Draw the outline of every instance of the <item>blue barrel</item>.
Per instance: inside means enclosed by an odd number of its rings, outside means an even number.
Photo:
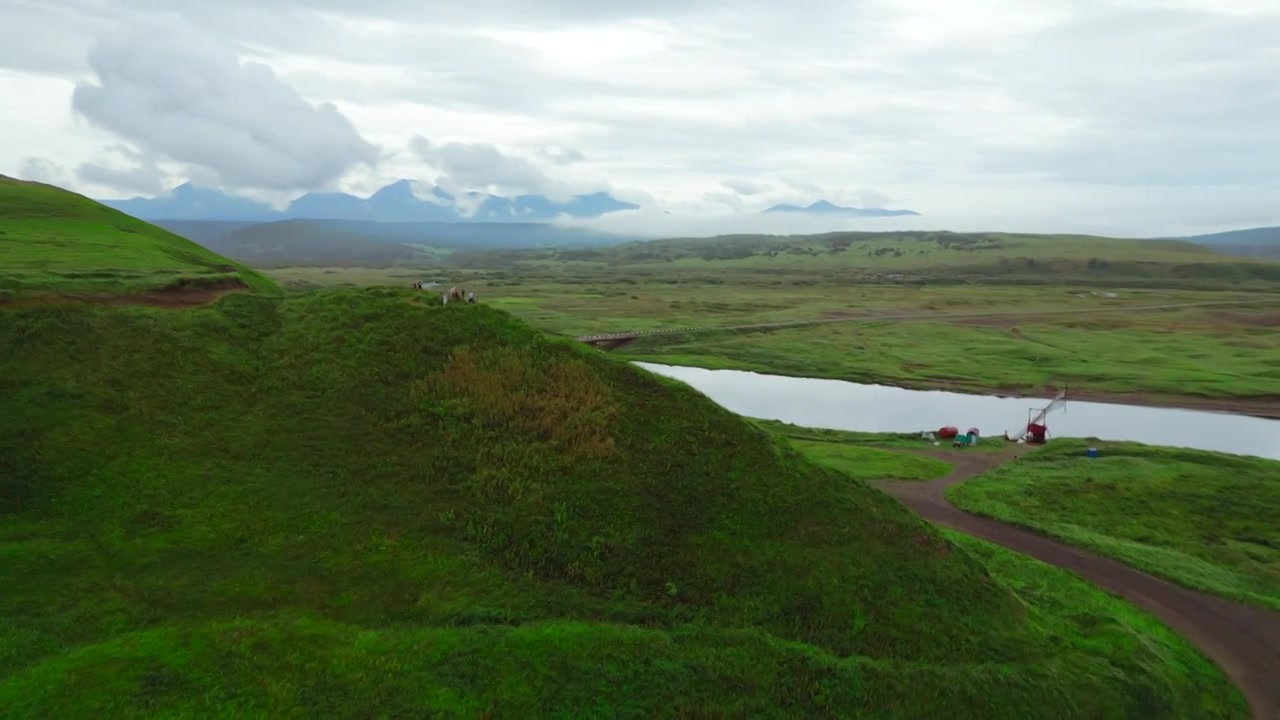
[[[1094,458],[1098,457],[1098,452],[1097,448],[1088,448],[1086,452],[1086,457]]]

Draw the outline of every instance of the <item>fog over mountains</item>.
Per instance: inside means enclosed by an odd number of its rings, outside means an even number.
[[[441,188],[403,179],[385,186],[366,198],[340,192],[311,192],[295,198],[285,210],[276,210],[268,204],[185,183],[158,197],[100,201],[109,206],[145,220],[182,220],[266,222],[294,219],[388,222],[545,222],[562,215],[588,219],[612,212],[639,208],[636,204],[618,200],[603,192],[576,196],[565,202],[556,202],[540,195],[523,195],[513,198],[475,192],[453,194]]]
[[[283,211],[266,204],[186,182],[155,198],[140,197],[99,201],[144,220],[267,222],[295,219],[394,222],[526,223],[551,221],[559,217],[595,218],[618,211],[640,209],[638,204],[616,199],[606,192],[578,195],[560,203],[541,195],[526,194],[511,198],[480,192],[452,193],[442,188],[403,178],[385,186],[366,198],[339,192],[309,192],[295,199]],[[919,216],[914,210],[843,207],[823,199],[806,206],[783,204],[770,207],[760,214],[788,213],[798,215],[833,217],[874,217]]]

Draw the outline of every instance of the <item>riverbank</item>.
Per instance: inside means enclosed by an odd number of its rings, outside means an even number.
[[[1052,385],[1024,387],[1005,383],[986,385],[941,378],[918,380],[871,376],[866,373],[835,370],[828,372],[772,367],[769,363],[715,356],[637,352],[630,345],[625,350],[615,351],[613,355],[626,361],[714,370],[733,370],[782,377],[831,380],[925,392],[937,391],[979,396],[1049,401],[1063,388]],[[1280,420],[1280,394],[1215,397],[1196,394],[1174,394],[1147,392],[1116,392],[1072,385],[1067,387],[1070,400],[1120,405],[1240,414],[1263,419]]]
[[[1049,400],[966,394],[935,390],[923,391],[821,378],[809,378],[636,362],[647,370],[685,382],[725,407],[741,415],[811,427],[879,433],[919,433],[950,425],[963,430],[975,427],[983,439],[978,446],[983,448],[1009,432],[1021,432],[1031,416],[1049,404]],[[1046,416],[1049,438],[1099,438],[1104,440],[1139,442],[1155,446],[1196,449],[1280,460],[1280,421],[1239,414],[1082,401],[1069,394],[1066,403]]]

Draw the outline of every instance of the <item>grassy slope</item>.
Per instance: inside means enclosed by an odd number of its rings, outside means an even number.
[[[882,479],[907,480],[928,480],[943,476],[951,469],[947,463],[929,458],[903,454],[869,447],[851,448],[839,444],[819,441],[795,440],[791,443],[801,452],[814,461],[842,472],[847,475],[863,481]]]
[[[279,717],[301,709],[326,715],[455,713],[468,715],[735,716],[788,717],[864,711],[884,717],[1242,717],[1242,699],[1201,657],[1133,643],[1099,624],[1081,624],[1065,636],[1045,626],[1035,607],[894,502],[797,454],[689,389],[570,343],[554,342],[505,314],[485,307],[435,305],[408,291],[368,290],[276,297],[232,295],[204,308],[177,312],[71,303],[0,309],[0,623],[0,704],[11,717],[94,716]]]
[[[964,509],[1031,528],[1109,556],[1184,585],[1280,610],[1280,485],[1280,463],[1260,459],[1121,443],[1090,443],[1100,449],[1101,458],[1084,458],[1085,440],[1058,440],[1041,450],[952,489],[948,497]]]
[[[60,188],[0,176],[0,298],[17,295],[83,293],[127,293],[165,288],[218,286],[239,283],[262,293],[272,290],[274,284],[260,275],[176,235]]]
[[[1167,677],[1191,672],[1207,704],[1186,717],[1208,717],[1236,697],[1192,656],[1171,660],[1095,647],[1094,630],[1054,641],[1000,583],[889,499],[805,461],[688,389],[566,343],[554,343],[500,312],[479,306],[424,307],[407,292],[370,290],[314,294],[279,300],[231,295],[212,307],[179,313],[72,305],[34,307],[0,313],[0,477],[5,478],[0,536],[4,594],[0,698],[30,716],[101,713],[126,706],[197,712],[279,713],[302,702],[338,714],[376,702],[394,708],[504,709],[517,702],[553,713],[596,703],[604,715],[722,708],[778,717],[836,707],[878,708],[889,717],[935,716],[966,702],[978,717],[1175,717],[1184,699]],[[637,694],[601,694],[592,689],[624,680]],[[509,672],[503,686],[491,687],[492,672]],[[1038,704],[1046,693],[1066,705]]]

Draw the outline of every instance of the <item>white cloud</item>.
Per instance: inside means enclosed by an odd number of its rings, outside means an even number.
[[[538,149],[538,153],[555,165],[569,165],[586,160],[586,156],[578,149],[569,147],[547,146]]]
[[[165,182],[168,175],[153,156],[126,146],[117,144],[108,148],[108,152],[117,156],[120,161],[108,159],[80,164],[76,171],[76,176],[84,183],[148,195],[160,194],[168,189]]]
[[[48,184],[63,186],[70,184],[72,176],[64,167],[46,158],[34,157],[27,157],[21,161],[17,175],[20,178]]]
[[[136,25],[117,34],[103,35],[87,56],[97,82],[78,82],[71,102],[75,110],[93,123],[154,153],[213,172],[222,182],[233,186],[267,190],[310,189],[332,184],[358,164],[374,164],[378,152],[333,105],[309,104],[265,65],[240,62],[232,49],[205,37],[181,23]]]
[[[571,200],[572,194],[564,183],[552,179],[527,159],[506,154],[492,144],[451,142],[438,143],[419,135],[410,140],[410,149],[421,159],[444,173],[455,186],[471,190],[494,190],[501,194],[540,194],[557,201]]]
[[[200,175],[235,190],[337,186],[367,190],[400,177],[445,177],[457,187],[560,193],[605,187],[699,222],[764,226],[756,211],[769,204],[827,199],[844,205],[906,207],[926,214],[900,223],[1050,230],[1091,226],[1131,234],[1166,233],[1173,226],[1280,224],[1272,183],[1280,157],[1280,136],[1271,129],[1280,109],[1274,69],[1280,59],[1280,0],[975,0],[962,6],[948,0],[795,0],[654,0],[622,2],[489,0],[427,6],[408,0],[282,0],[276,2],[169,0],[11,0],[0,6],[0,27],[10,28],[0,58],[0,91],[8,106],[0,121],[0,171],[16,171],[26,157],[41,157],[67,169],[93,163],[118,170],[136,166],[97,161],[104,148],[125,139],[169,177]],[[96,32],[105,42],[94,57],[102,90],[80,94],[97,128],[70,117],[69,88],[95,71],[87,60]],[[201,28],[198,37],[148,31],[130,40],[123,30],[162,19],[167,12]],[[601,222],[672,223],[672,215],[654,211],[602,218]],[[368,145],[405,149],[416,134],[431,139],[427,153],[374,154]],[[92,178],[145,185],[151,176],[89,173]],[[245,66],[248,60],[267,64],[276,76]]]
[[[762,183],[745,180],[724,180],[719,184],[739,195],[747,196],[756,195],[772,190],[773,186],[767,183]]]

